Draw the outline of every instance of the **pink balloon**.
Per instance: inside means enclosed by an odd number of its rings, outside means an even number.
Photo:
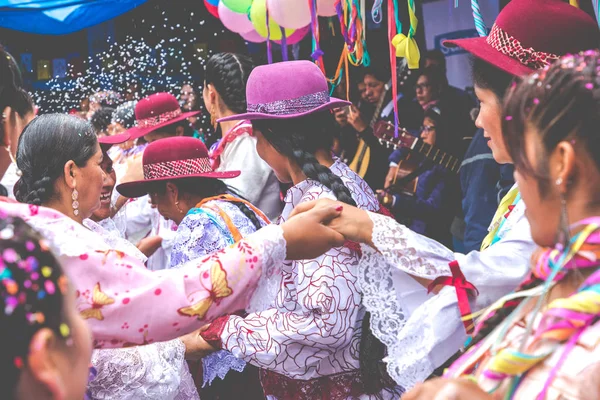
[[[311,21],[311,16],[308,2],[304,0],[267,0],[267,7],[269,12],[269,16],[279,25],[285,28],[292,29],[299,29],[308,25]]]
[[[310,30],[310,26],[305,26],[305,27],[298,29],[286,39],[286,44],[288,45],[292,45],[297,43],[301,41],[306,35]],[[283,43],[282,42],[281,40],[276,40],[275,42],[279,44]]]
[[[317,15],[324,17],[329,17],[337,15],[337,12],[335,6],[335,1],[337,0],[317,0]]]
[[[220,2],[218,6],[218,13],[221,21],[225,27],[234,32],[239,33],[245,33],[254,30],[254,28],[248,16],[244,14],[238,13],[232,11],[224,5],[224,2]]]
[[[258,43],[262,43],[266,41],[267,39],[259,34],[254,30],[252,30],[252,31],[244,33],[240,33],[240,36],[245,40],[249,42]]]

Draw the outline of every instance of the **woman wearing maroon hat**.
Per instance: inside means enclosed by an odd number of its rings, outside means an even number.
[[[371,286],[369,303],[375,335],[388,346],[387,370],[397,383],[407,389],[424,380],[462,347],[474,327],[470,316],[515,289],[527,274],[530,257],[535,248],[525,214],[525,206],[516,187],[502,201],[480,252],[474,251],[468,254],[454,253],[439,243],[417,234],[388,218],[347,207],[335,227],[349,239],[373,245],[363,251],[363,267],[369,276],[386,276]],[[504,94],[514,76],[521,76],[544,67],[562,54],[595,48],[599,44],[600,32],[595,21],[584,12],[564,2],[556,0],[512,0],[500,13],[488,37],[450,41],[450,45],[461,46],[475,56],[475,81],[477,93],[482,103],[477,123],[490,139],[494,158],[500,163],[513,162],[502,137],[502,102]],[[432,296],[426,289],[407,291],[406,273],[415,278],[438,293]],[[300,209],[310,209],[315,204],[307,204]]]

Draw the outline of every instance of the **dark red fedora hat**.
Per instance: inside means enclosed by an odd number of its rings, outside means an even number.
[[[127,132],[116,135],[108,136],[104,136],[97,139],[102,149],[107,150],[112,146],[116,144],[120,144],[130,140],[130,136]]]
[[[156,93],[139,101],[136,105],[135,110],[136,126],[126,131],[130,134],[131,139],[136,139],[161,128],[199,114],[200,111],[182,113],[180,106],[176,98],[172,95],[168,93]]]
[[[560,0],[511,0],[500,13],[487,37],[451,40],[443,42],[446,47],[458,46],[477,57],[515,76],[524,76],[544,67],[566,54],[598,48],[600,41],[600,31],[595,20],[583,11]]]
[[[140,197],[147,194],[153,182],[190,178],[212,178],[223,179],[234,178],[240,175],[240,171],[214,171],[211,165],[207,148],[201,140],[189,137],[172,137],[158,140],[149,144],[144,151],[142,161],[143,166],[144,180],[124,183],[117,186],[117,191],[122,195],[129,198]]]

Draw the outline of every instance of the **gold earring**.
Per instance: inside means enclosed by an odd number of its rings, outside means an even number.
[[[179,213],[183,214],[184,213],[183,210],[181,210],[179,206],[179,202],[178,200],[175,204],[177,209]]]
[[[214,111],[214,107],[211,107],[211,108],[209,111],[211,119],[211,126],[216,129],[217,121],[216,112]]]

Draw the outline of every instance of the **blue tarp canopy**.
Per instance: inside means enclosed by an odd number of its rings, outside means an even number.
[[[61,35],[78,31],[114,18],[146,2],[148,0],[0,0],[0,27],[31,33],[51,35]]]

